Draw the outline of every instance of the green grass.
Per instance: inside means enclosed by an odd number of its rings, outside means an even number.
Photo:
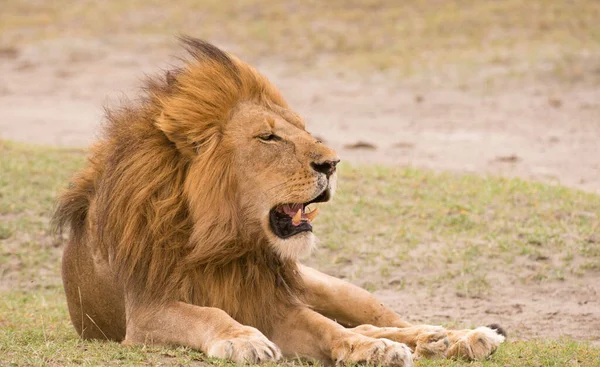
[[[0,303],[0,366],[6,365],[49,366],[76,365],[92,366],[103,365],[135,366],[140,365],[155,366],[159,365],[174,366],[205,366],[209,365],[234,366],[230,363],[205,357],[202,353],[182,347],[163,348],[155,347],[125,347],[113,342],[82,341],[77,338],[68,318],[61,288],[54,288],[34,292],[15,291],[3,294]],[[489,360],[469,363],[462,361],[440,360],[421,360],[416,365],[423,367],[494,366],[511,367],[540,366],[549,367],[582,366],[597,367],[600,362],[600,349],[592,347],[585,343],[565,339],[556,341],[513,341],[503,344]],[[291,366],[303,364],[296,360],[279,365]],[[265,366],[276,366],[274,363]]]
[[[534,284],[559,280],[574,281],[581,277],[598,274],[600,255],[596,241],[599,230],[600,197],[584,192],[512,179],[490,178],[422,171],[413,169],[358,166],[341,166],[339,191],[334,202],[323,206],[315,228],[322,242],[319,252],[308,261],[324,270],[374,289],[404,289],[452,287],[466,297],[478,297],[492,291],[494,286],[487,277],[496,275],[505,277],[510,281]],[[206,358],[200,353],[184,348],[126,347],[114,343],[80,341],[70,323],[59,278],[60,243],[49,234],[48,221],[56,192],[67,184],[68,177],[84,163],[84,152],[27,146],[0,141],[0,352],[0,365],[209,365],[226,363]],[[582,341],[563,339],[555,340],[508,341],[489,360],[468,364],[472,366],[599,366],[600,349]],[[419,361],[418,366],[463,366],[464,361]],[[398,278],[405,279],[401,283],[389,281]]]
[[[385,71],[401,77],[412,76],[438,82],[459,81],[494,83],[514,79],[531,78],[572,82],[596,82],[600,79],[597,66],[600,59],[600,28],[596,26],[600,15],[600,3],[592,0],[570,1],[566,0],[498,1],[493,2],[470,0],[438,1],[421,0],[408,2],[389,0],[276,1],[243,0],[234,2],[182,0],[176,3],[147,0],[121,1],[61,1],[43,2],[27,0],[4,0],[0,14],[0,44],[19,45],[44,39],[69,38],[109,39],[128,42],[148,36],[186,33],[239,47],[246,58],[283,60],[308,70],[323,70],[336,73],[351,70]]]
[[[57,277],[59,266],[60,242],[49,233],[48,224],[58,188],[63,187],[75,170],[82,165],[84,158],[82,151],[32,148],[0,141],[0,274],[1,278],[0,289],[10,286],[22,288],[54,286],[61,283]]]

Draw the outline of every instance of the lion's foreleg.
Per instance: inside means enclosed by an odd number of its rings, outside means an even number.
[[[416,357],[459,357],[467,359],[481,359],[493,353],[504,340],[504,331],[497,326],[483,327],[472,330],[447,330],[440,326],[424,325],[412,325],[405,321],[395,312],[381,303],[367,291],[342,280],[330,276],[308,267],[299,265],[306,288],[307,303],[317,311],[327,317],[337,321],[346,326],[355,327],[352,331],[374,338],[385,338],[406,344],[412,348]]]
[[[127,318],[127,329],[124,344],[141,344],[184,345],[201,351],[209,356],[231,360],[240,363],[259,363],[265,361],[275,361],[282,357],[278,347],[270,341],[257,329],[240,324],[219,308],[200,307],[180,302],[174,302],[164,307],[150,311],[139,307],[128,313]]]
[[[369,292],[357,286],[334,277],[327,275],[316,270],[299,264],[299,268],[306,287],[306,293],[307,301],[312,308],[323,315],[349,327],[367,324],[378,326],[391,326],[404,328],[412,325],[402,319],[398,314],[380,302]]]
[[[284,355],[290,357],[300,357],[318,360],[326,364],[360,364],[367,363],[375,365],[396,366],[412,366],[412,358],[410,350],[406,345],[386,339],[378,339],[356,333],[346,328],[326,317],[306,307],[301,307],[290,311],[285,318],[275,323],[272,338],[275,343],[280,347]]]

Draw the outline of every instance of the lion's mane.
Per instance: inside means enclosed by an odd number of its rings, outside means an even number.
[[[104,138],[92,148],[87,168],[73,178],[70,187],[60,196],[54,219],[57,229],[70,228],[70,241],[78,246],[87,246],[109,264],[117,281],[124,289],[131,306],[181,301],[197,305],[221,308],[242,323],[268,331],[277,306],[300,302],[298,298],[302,287],[294,261],[283,260],[272,250],[264,238],[255,238],[259,230],[255,224],[244,223],[237,206],[244,194],[237,190],[235,173],[232,169],[232,147],[219,147],[226,121],[240,102],[249,101],[274,109],[287,108],[287,104],[268,80],[246,64],[203,41],[185,37],[181,39],[191,56],[181,68],[167,72],[161,77],[150,78],[145,85],[145,98],[107,112]]]

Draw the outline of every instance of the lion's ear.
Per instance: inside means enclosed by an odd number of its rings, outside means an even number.
[[[195,134],[190,132],[188,126],[177,121],[170,117],[163,111],[155,123],[157,128],[161,130],[168,140],[172,142],[181,153],[190,157],[213,151],[220,142],[222,136],[217,123],[209,127],[205,127],[202,131]]]
[[[196,144],[192,141],[190,141],[187,135],[182,130],[182,126],[172,119],[163,111],[156,121],[155,124],[159,130],[161,130],[168,140],[172,142],[181,153],[187,156],[192,156],[196,155],[197,149]]]

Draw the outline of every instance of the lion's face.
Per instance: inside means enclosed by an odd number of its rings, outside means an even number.
[[[336,185],[336,164],[340,161],[335,152],[313,137],[305,130],[303,121],[293,112],[283,109],[275,111],[247,102],[239,105],[234,111],[225,131],[223,143],[229,146],[235,155],[234,166],[238,182],[238,195],[246,223],[257,223],[268,240],[283,257],[294,258],[311,250],[315,242],[311,222],[317,214],[315,206],[307,207],[313,203],[328,201],[334,193]]]

